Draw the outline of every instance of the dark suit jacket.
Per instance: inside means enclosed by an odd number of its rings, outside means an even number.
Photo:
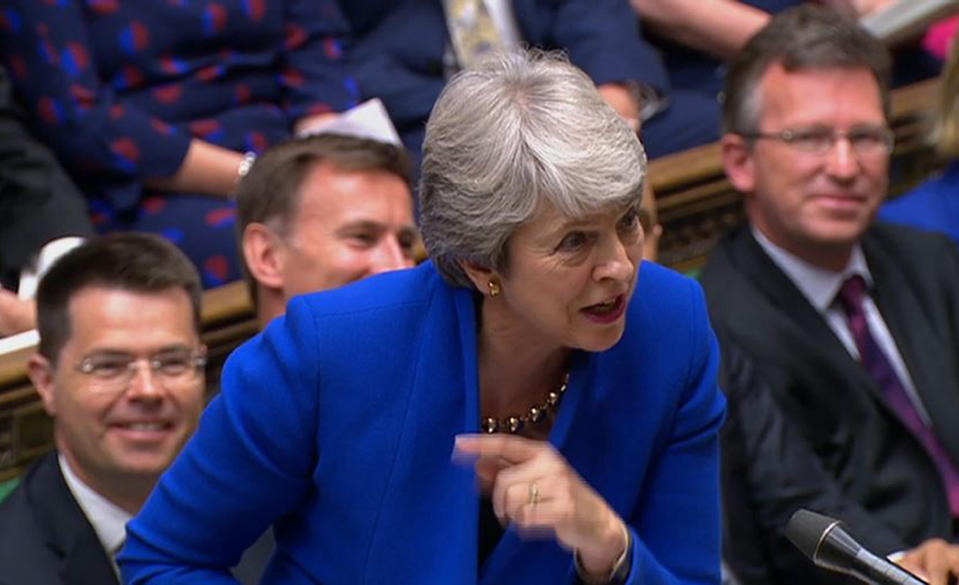
[[[826,578],[826,573],[812,567],[783,537],[783,527],[796,508],[805,507],[842,519],[865,546],[882,555],[909,548],[930,537],[953,537],[949,507],[939,472],[921,444],[888,408],[881,391],[792,282],[768,257],[745,227],[723,239],[702,274],[713,321],[723,349],[723,383],[730,401],[730,415],[724,431],[723,473],[727,522],[727,559],[744,583],[792,582],[803,583]],[[941,442],[956,461],[959,456],[959,335],[959,257],[953,244],[945,237],[878,223],[867,232],[861,244],[876,285],[873,297],[896,342]]]
[[[7,72],[0,67],[0,284],[8,288],[15,287],[24,264],[46,243],[57,238],[74,235],[89,236],[94,233],[88,214],[86,200],[68,177],[51,152],[27,131],[21,112],[14,102]]]
[[[92,526],[70,492],[61,473],[55,452],[48,455],[31,468],[14,491],[0,505],[0,585],[119,585],[111,564]],[[239,565],[232,570],[233,576],[241,583],[250,585],[257,583],[273,549],[272,532],[267,532],[245,553]]]
[[[111,564],[92,526],[73,497],[62,476],[55,453],[51,453],[31,468],[15,491],[0,506],[0,585],[118,585],[118,580]]]
[[[383,100],[395,125],[410,149],[419,153],[425,122],[436,99],[445,84],[444,54],[448,43],[447,26],[441,0],[352,0],[340,4],[352,27],[355,44],[349,53],[350,73],[357,82],[362,98],[378,97]],[[511,0],[520,33],[529,45],[545,48],[567,50],[571,61],[592,77],[597,84],[626,81],[641,81],[657,88],[665,88],[666,75],[658,55],[639,38],[636,17],[625,0]]]

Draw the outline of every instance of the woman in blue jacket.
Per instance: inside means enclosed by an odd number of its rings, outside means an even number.
[[[32,130],[51,147],[87,199],[94,226],[99,232],[146,231],[162,235],[177,244],[196,264],[206,288],[242,278],[235,238],[235,207],[229,197],[253,155],[356,104],[355,85],[342,67],[350,30],[335,0],[109,0],[6,0],[0,4],[0,55],[10,74],[17,97],[26,105]]]
[[[348,287],[295,299],[283,317],[232,355],[224,371],[221,394],[211,403],[198,432],[132,523],[120,563],[126,583],[232,583],[226,569],[270,525],[278,545],[264,576],[264,583],[554,584],[559,583],[718,583],[719,577],[718,431],[726,405],[716,385],[717,351],[698,284],[658,266],[641,263],[643,235],[637,216],[646,158],[636,137],[600,97],[589,77],[556,57],[513,53],[457,75],[443,92],[428,122],[422,177],[422,229],[432,260],[418,268],[374,277]]]

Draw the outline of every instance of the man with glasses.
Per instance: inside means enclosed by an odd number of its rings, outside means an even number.
[[[92,240],[61,257],[43,278],[37,293],[39,346],[29,362],[29,375],[53,420],[56,450],[30,469],[18,487],[0,507],[0,584],[118,584],[114,556],[125,540],[125,524],[140,509],[157,480],[195,429],[204,404],[205,349],[199,335],[201,283],[194,267],[176,247],[159,237],[137,234],[117,234]]]
[[[887,189],[892,136],[889,130],[888,56],[882,46],[854,24],[821,7],[806,5],[779,14],[744,49],[728,72],[725,91],[723,157],[728,178],[744,195],[748,225],[725,237],[712,254],[702,278],[723,352],[723,384],[730,401],[723,446],[724,499],[727,520],[726,557],[738,578],[746,584],[784,582],[808,583],[838,578],[812,566],[783,536],[783,528],[796,508],[807,508],[841,519],[863,544],[882,556],[898,553],[900,562],[938,585],[959,571],[959,547],[951,546],[959,513],[959,309],[959,256],[946,238],[872,222]]]

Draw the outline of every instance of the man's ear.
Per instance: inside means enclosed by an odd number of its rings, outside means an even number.
[[[737,190],[746,195],[751,194],[755,189],[755,162],[753,146],[747,139],[739,135],[726,133],[721,140],[722,159],[726,175]]]
[[[258,222],[252,222],[245,227],[242,237],[242,248],[246,264],[253,279],[263,286],[269,288],[282,290],[284,282],[283,274],[286,257],[285,248],[280,237],[268,225]]]
[[[460,266],[473,283],[477,290],[482,294],[488,296],[490,293],[490,282],[494,282],[499,283],[500,277],[498,273],[492,269],[472,261],[464,260],[459,261]]]
[[[41,398],[47,413],[52,417],[56,416],[56,400],[54,394],[54,374],[55,366],[45,357],[35,352],[29,359],[27,364],[28,374],[30,379]]]

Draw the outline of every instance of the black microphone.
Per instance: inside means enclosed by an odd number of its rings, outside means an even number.
[[[853,539],[843,528],[841,521],[803,509],[799,509],[792,516],[785,528],[785,535],[794,545],[818,566],[853,576],[865,582],[877,585],[928,585],[927,583],[899,566],[870,552]]]

